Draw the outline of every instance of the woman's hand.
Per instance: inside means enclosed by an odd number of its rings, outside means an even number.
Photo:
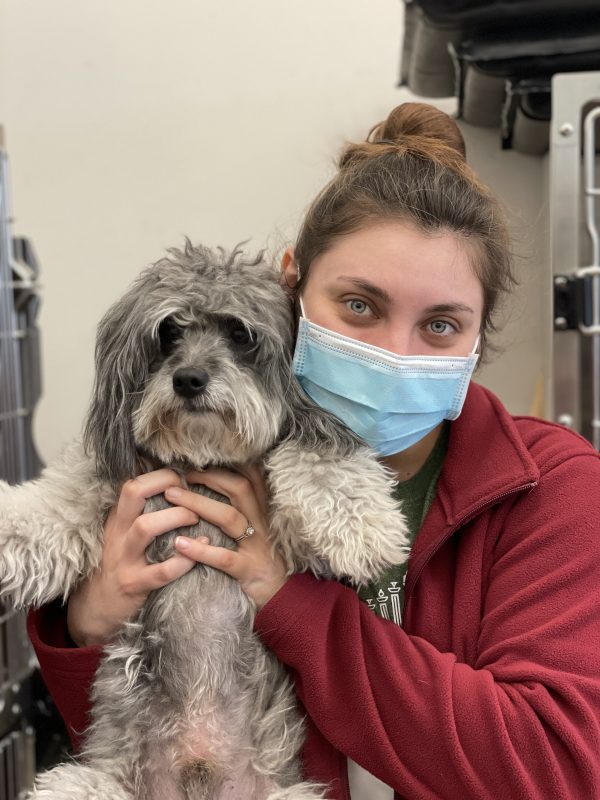
[[[162,493],[170,486],[181,486],[181,479],[173,470],[161,469],[140,476],[123,484],[117,504],[110,511],[104,529],[104,543],[100,566],[77,588],[68,601],[67,624],[70,636],[78,646],[105,644],[113,638],[124,622],[132,617],[143,605],[150,592],[165,585],[188,572],[196,562],[178,553],[162,563],[148,564],[144,551],[155,537],[179,527],[198,523],[198,516],[187,508],[175,507],[143,514],[146,498]]]
[[[176,539],[175,546],[180,553],[224,572],[238,580],[243,591],[253,600],[259,610],[282,587],[287,578],[284,562],[274,549],[268,538],[267,507],[267,493],[263,477],[258,466],[252,465],[245,468],[244,475],[220,468],[210,468],[202,472],[190,472],[186,477],[189,483],[197,483],[225,496],[230,500],[230,505],[187,490],[172,488],[166,491],[165,495],[169,502],[183,506],[219,528],[232,539],[239,539],[236,550],[210,545],[204,541],[180,536]],[[253,534],[240,539],[250,525],[254,530]]]

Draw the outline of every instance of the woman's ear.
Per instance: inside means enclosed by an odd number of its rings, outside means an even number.
[[[282,257],[281,266],[281,273],[282,277],[281,284],[288,292],[295,288],[298,280],[298,268],[294,256],[294,247],[290,245],[285,251]]]

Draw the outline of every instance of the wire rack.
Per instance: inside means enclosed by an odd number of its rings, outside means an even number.
[[[0,144],[0,479],[15,485],[39,474],[41,463],[34,446],[31,431],[32,413],[41,393],[39,343],[36,321],[39,305],[37,289],[38,266],[31,246],[26,239],[16,239],[12,237],[9,195],[8,157]],[[33,706],[32,676],[36,663],[27,635],[24,613],[13,611],[0,602],[0,800],[15,800],[24,796],[33,783],[36,766],[36,736],[25,712]]]

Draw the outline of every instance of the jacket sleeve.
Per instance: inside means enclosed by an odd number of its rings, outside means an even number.
[[[66,608],[59,603],[55,602],[29,612],[27,623],[29,635],[38,659],[42,676],[60,714],[65,722],[74,750],[78,751],[83,743],[85,732],[89,724],[90,700],[90,690],[103,652],[100,646],[78,648],[72,644],[68,635],[66,620]]]
[[[600,797],[600,463],[597,456],[583,456],[559,465],[542,477],[537,488],[515,502],[505,519],[482,598],[478,654],[475,664],[459,663],[454,653],[437,651],[430,643],[373,614],[352,590],[332,581],[320,581],[307,574],[294,575],[257,615],[256,629],[267,646],[290,668],[300,700],[317,728],[330,743],[407,798],[489,800],[498,796],[534,800],[569,800]]]

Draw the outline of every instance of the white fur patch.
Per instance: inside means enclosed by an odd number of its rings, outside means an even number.
[[[398,503],[391,497],[395,481],[390,472],[377,461],[373,453],[365,447],[349,457],[324,456],[299,450],[295,443],[285,443],[273,451],[267,462],[269,486],[271,492],[273,541],[283,553],[290,571],[309,570],[319,576],[349,577],[356,585],[375,579],[390,566],[403,563],[408,557],[407,525]]]
[[[99,563],[102,546],[102,528],[107,511],[115,501],[115,493],[108,484],[100,482],[95,475],[93,464],[84,453],[80,443],[75,443],[66,449],[56,463],[44,470],[40,479],[15,487],[0,481],[0,597],[9,596],[15,607],[44,604],[58,597],[67,597],[76,584]]]

